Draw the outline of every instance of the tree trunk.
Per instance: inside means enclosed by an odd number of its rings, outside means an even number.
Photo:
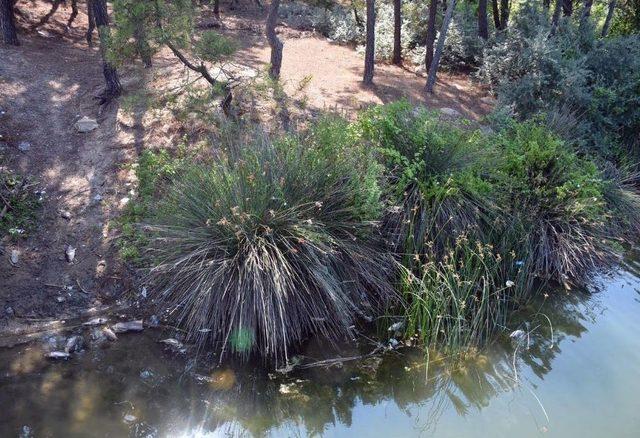
[[[591,13],[592,3],[593,5],[593,0],[585,0],[584,6],[583,9],[580,20],[580,27],[584,26],[588,21]]]
[[[488,32],[487,9],[487,0],[478,0],[478,34],[482,39],[487,40],[488,38]]]
[[[551,26],[551,35],[555,34],[558,26],[563,6],[565,0],[556,0]]]
[[[402,24],[401,7],[401,0],[393,0],[394,12],[394,42],[392,63],[398,65],[402,65],[401,42],[401,28]]]
[[[494,24],[496,30],[500,30],[501,28],[499,10],[498,4],[498,0],[492,0],[492,8]]]
[[[68,28],[71,28],[73,23],[77,16],[79,12],[77,4],[77,0],[72,0],[71,3],[71,7],[72,11],[68,20],[67,25]]]
[[[95,28],[95,22],[94,18],[92,0],[87,0],[88,27],[85,37],[89,47],[93,46],[92,42],[93,32]]]
[[[450,0],[445,15],[440,32],[437,47],[429,70],[426,88],[427,93],[433,93],[434,86],[436,81],[436,77],[439,64],[443,51],[446,37],[456,4],[456,0]]]
[[[2,32],[3,42],[10,45],[19,45],[15,24],[14,17],[13,0],[0,0],[0,28]]]
[[[425,55],[425,68],[428,70],[430,67],[433,60],[434,50],[434,46],[436,35],[436,28],[435,21],[436,23],[437,14],[438,0],[430,0],[428,21],[427,28],[426,50]]]
[[[566,16],[571,16],[573,12],[573,0],[563,0],[562,8],[563,10],[563,15]]]
[[[220,0],[215,0],[214,3],[214,7],[213,11],[216,18],[219,19],[220,17],[219,8]]]
[[[500,0],[500,30],[503,30],[507,29],[509,19],[510,11],[510,1],[508,0]]]
[[[363,79],[363,83],[370,86],[373,82],[374,68],[375,42],[375,0],[366,0],[366,13],[367,17],[366,22],[366,37],[365,60],[365,65]]]
[[[350,0],[350,4],[354,14],[354,19],[358,27],[362,29],[364,26],[360,17],[358,14],[358,10],[357,5],[356,5],[354,0]]]
[[[106,45],[110,35],[109,23],[106,0],[91,0],[93,12],[93,16],[95,24],[98,29],[98,33],[100,38],[100,49],[103,62],[103,71],[106,87],[100,97],[101,104],[109,103],[114,98],[121,94],[122,89],[116,68],[106,60]]]
[[[266,22],[266,35],[271,49],[269,74],[271,78],[276,79],[280,78],[280,74],[283,52],[283,44],[277,36],[275,29],[277,24],[280,0],[272,0]]]
[[[616,0],[611,0],[608,7],[608,12],[602,29],[602,33],[601,35],[603,38],[606,37],[611,27],[613,17],[615,10],[616,4]]]
[[[134,35],[136,47],[136,50],[146,68],[152,68],[151,52],[151,48],[148,43],[146,35],[146,31],[144,27],[144,23],[140,19],[135,25]]]

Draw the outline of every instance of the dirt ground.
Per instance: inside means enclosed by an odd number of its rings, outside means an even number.
[[[25,30],[46,13],[51,4],[38,1],[20,0],[17,5],[23,13],[19,18],[21,47],[0,46],[0,106],[7,112],[0,120],[0,133],[6,138],[5,164],[35,179],[45,195],[37,230],[25,239],[0,241],[0,332],[18,324],[53,318],[70,317],[90,307],[112,302],[124,292],[132,288],[130,272],[119,262],[114,244],[118,236],[112,222],[136,187],[127,165],[134,162],[141,149],[172,139],[179,134],[154,114],[139,114],[135,121],[122,114],[118,101],[100,108],[94,98],[104,86],[98,49],[87,47],[84,37],[87,21],[84,3],[72,29],[64,26],[71,10],[62,6],[49,23],[34,31]],[[423,89],[425,80],[408,69],[387,65],[376,65],[374,88],[367,89],[360,85],[363,61],[353,48],[337,45],[312,32],[295,30],[283,24],[279,31],[285,45],[282,77],[286,91],[293,93],[302,81],[309,81],[304,90],[308,107],[317,109],[336,108],[352,111],[369,104],[389,102],[402,97],[434,107],[454,108],[470,119],[478,119],[490,109],[491,102],[485,98],[485,92],[463,76],[440,75],[435,96],[425,96]],[[265,11],[243,4],[243,13],[222,8],[223,32],[238,39],[242,46],[233,62],[243,67],[262,70],[269,59],[269,49],[263,34]],[[186,74],[174,58],[163,52],[149,75],[174,77]],[[130,67],[121,74],[126,95],[138,91],[142,68]],[[96,118],[99,128],[87,134],[78,133],[73,124],[83,116]],[[77,250],[72,264],[65,259],[65,248],[70,245]],[[12,265],[8,256],[14,248],[20,252],[19,263]],[[23,140],[32,144],[27,152],[20,151],[17,146]],[[63,210],[70,213],[70,219],[62,217]]]

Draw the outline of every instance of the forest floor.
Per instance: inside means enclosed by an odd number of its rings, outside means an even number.
[[[160,147],[175,142],[188,127],[177,127],[158,112],[151,112],[139,107],[129,116],[120,103],[150,84],[167,90],[185,79],[185,71],[169,53],[159,53],[150,72],[136,65],[123,69],[122,78],[125,94],[122,99],[100,108],[95,99],[103,85],[100,56],[97,48],[88,48],[84,38],[87,21],[84,4],[71,30],[65,26],[70,10],[62,6],[49,22],[35,31],[24,31],[48,11],[51,4],[32,0],[20,0],[17,5],[23,13],[19,18],[21,47],[0,46],[0,107],[7,112],[0,119],[0,133],[4,138],[0,146],[0,164],[32,178],[44,192],[43,206],[39,212],[37,228],[27,237],[0,240],[0,334],[16,331],[27,325],[53,318],[68,318],[94,307],[110,303],[133,287],[129,270],[119,260],[114,242],[120,237],[113,221],[131,196],[136,181],[130,168],[145,147]],[[389,102],[403,97],[436,108],[451,107],[467,118],[477,120],[491,109],[485,92],[464,75],[440,74],[436,93],[427,98],[423,90],[425,79],[408,69],[382,64],[376,65],[374,88],[361,87],[362,57],[352,48],[335,44],[312,32],[292,29],[283,24],[278,30],[285,45],[282,75],[285,92],[304,96],[306,110],[336,109],[354,111],[369,104]],[[232,61],[243,69],[263,70],[269,58],[269,49],[263,34],[265,11],[247,5],[248,12],[229,11],[222,5],[222,32],[237,39],[242,46]],[[89,133],[78,133],[73,124],[84,115],[98,120],[99,128]],[[73,262],[66,261],[65,250],[69,245],[77,249]],[[20,260],[11,264],[10,255],[16,249]],[[30,144],[29,150],[19,150],[18,145],[24,141]]]

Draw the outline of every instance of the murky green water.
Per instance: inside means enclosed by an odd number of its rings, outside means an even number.
[[[142,334],[123,335],[105,348],[87,349],[64,362],[47,361],[38,345],[0,351],[0,437],[25,436],[48,437],[134,437],[287,436],[323,435],[328,436],[404,437],[423,436],[452,437],[640,437],[640,264],[629,259],[626,270],[600,279],[601,291],[591,294],[571,292],[531,307],[521,318],[532,335],[516,349],[506,338],[483,354],[471,356],[453,369],[434,353],[428,371],[422,356],[416,352],[390,353],[381,360],[371,359],[328,369],[311,369],[293,376],[273,378],[251,369],[230,366],[215,370],[193,370],[185,359],[168,352],[156,341],[162,334],[148,331]]]

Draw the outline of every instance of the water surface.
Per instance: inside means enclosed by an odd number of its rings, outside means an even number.
[[[316,368],[288,376],[273,375],[247,366],[227,366],[215,369],[196,367],[185,357],[170,352],[156,341],[163,335],[155,331],[120,336],[118,341],[77,353],[68,361],[53,362],[44,358],[40,343],[0,351],[0,437],[25,436],[48,437],[192,437],[247,436],[411,437],[418,436],[457,437],[640,437],[640,265],[630,258],[621,272],[599,278],[599,292],[552,292],[549,299],[533,304],[519,316],[521,327],[531,333],[516,349],[506,335],[487,350],[467,358],[453,367],[437,353],[433,353],[428,368],[421,352],[405,351],[331,368]]]

